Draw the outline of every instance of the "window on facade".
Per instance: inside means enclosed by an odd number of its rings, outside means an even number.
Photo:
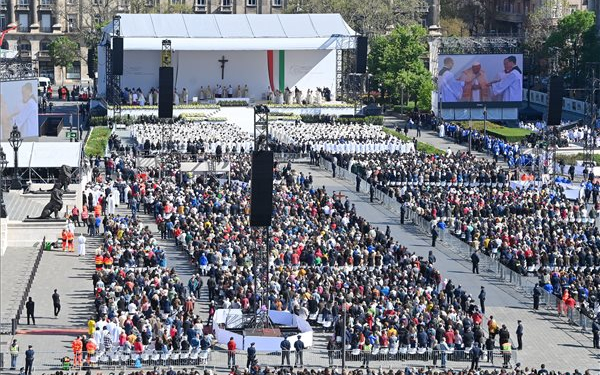
[[[248,6],[252,6],[252,7],[256,6],[256,0],[246,0],[246,5]]]
[[[206,6],[206,0],[195,0],[195,5],[198,6]]]
[[[2,30],[6,29],[7,23],[7,19],[5,14],[0,14],[0,29]]]
[[[47,13],[42,13],[40,22],[41,32],[52,32],[52,18],[51,14]]]
[[[272,5],[278,7],[282,6],[282,0],[272,0]]]
[[[221,0],[221,5],[224,7],[230,7],[232,2],[231,0]]]
[[[78,26],[77,21],[77,15],[75,14],[71,14],[67,16],[67,28],[68,32],[72,32],[77,30]]]
[[[29,4],[29,0],[18,0],[18,5],[21,6],[28,6]]]
[[[172,0],[170,1],[172,5],[183,5],[185,4],[185,0]]]
[[[27,13],[19,13],[18,18],[19,25],[18,26],[18,31],[23,32],[28,32],[29,30],[29,14]]]
[[[39,64],[39,74],[40,76],[49,78],[52,81],[54,81],[54,66],[52,62],[48,61],[40,61]]]
[[[18,43],[18,51],[31,51],[31,45],[29,41],[25,40],[20,40]]]
[[[79,61],[75,61],[71,66],[72,67],[67,68],[67,79],[80,79],[81,77],[81,65]]]
[[[46,39],[41,41],[40,42],[40,51],[49,51],[50,46],[51,42],[51,41]]]
[[[47,8],[51,6],[52,4],[52,0],[40,0],[40,6]]]

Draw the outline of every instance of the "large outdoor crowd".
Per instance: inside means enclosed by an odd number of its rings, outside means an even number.
[[[140,147],[140,151],[150,151],[163,149],[193,154],[204,153],[240,153],[249,152],[254,148],[253,138],[249,133],[245,132],[236,124],[219,122],[199,122],[183,120],[172,124],[164,123],[157,124],[143,123],[132,125],[131,130],[131,135]]]
[[[332,348],[338,348],[344,336],[352,350],[405,348],[444,351],[512,349],[510,329],[490,316],[483,316],[475,292],[444,278],[436,268],[432,251],[427,259],[418,256],[391,237],[389,228],[379,228],[363,219],[346,196],[313,185],[312,176],[294,171],[290,164],[277,164],[274,169],[273,219],[268,247],[249,229],[250,154],[241,152],[248,138],[235,126],[189,124],[165,128],[174,144],[171,149],[185,152],[191,142],[212,151],[217,143],[233,153],[230,157],[232,182],[183,174],[179,169],[183,154],[174,151],[164,156],[160,166],[139,169],[130,155],[114,155],[104,161],[107,179],[90,185],[86,193],[85,210],[94,216],[93,234],[99,234],[102,225],[103,246],[96,252],[96,271],[93,276],[96,316],[90,317],[87,341],[95,343],[99,351],[149,352],[206,351],[213,345],[213,337],[204,330],[204,323],[194,311],[204,275],[210,299],[209,321],[217,307],[251,310],[261,293],[267,293],[270,309],[293,312],[314,323],[317,317],[332,330]],[[386,142],[387,135],[370,126],[349,126],[347,133],[328,136],[329,129],[303,125],[298,133],[288,126],[275,126],[273,133],[278,142],[293,144],[304,143],[307,150],[321,149],[320,155],[355,173],[425,218],[442,231],[447,231],[523,273],[536,272],[553,293],[570,296],[593,309],[599,297],[600,236],[595,225],[600,206],[588,210],[582,202],[567,201],[560,192],[550,189],[510,188],[509,181],[522,178],[513,171],[504,170],[496,163],[462,153],[437,155],[367,147],[364,152],[352,152],[338,146],[354,142],[371,145]],[[186,284],[168,264],[166,255],[157,242],[156,236],[173,240],[196,264],[198,274]],[[269,269],[270,283],[260,278],[254,291],[252,248],[268,248],[269,261],[255,270],[259,276]],[[132,128],[140,147],[156,140],[162,128],[141,123]],[[153,216],[159,232],[153,233],[137,219],[139,212]],[[118,216],[114,208],[126,204],[132,215]],[[597,202],[598,183],[590,190],[590,201]],[[327,153],[326,143],[338,145]],[[341,318],[346,311],[347,325]]]
[[[355,124],[339,125],[328,123],[303,123],[297,124],[286,122],[274,123],[270,130],[270,134],[275,141],[284,145],[300,146],[304,150],[322,151],[334,153],[363,154],[386,152],[392,152],[405,153],[414,151],[414,143],[403,141],[396,137],[384,132],[382,126],[366,124]]]
[[[573,296],[578,303],[588,302],[591,307],[598,307],[600,279],[600,246],[598,228],[599,207],[598,200],[599,183],[590,181],[584,183],[583,200],[567,200],[560,187],[527,185],[533,176],[512,170],[503,170],[497,163],[475,158],[465,153],[441,155],[431,155],[420,153],[393,155],[383,153],[367,157],[345,154],[330,154],[325,157],[354,172],[403,205],[429,220],[442,234],[449,232],[475,248],[499,260],[514,270],[524,274],[531,272],[540,276],[545,288],[566,300],[568,296]],[[524,184],[511,185],[510,181],[517,181]]]

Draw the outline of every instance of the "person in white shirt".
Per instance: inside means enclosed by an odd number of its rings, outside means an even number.
[[[14,124],[18,127],[23,137],[35,137],[39,135],[38,120],[38,108],[37,99],[33,91],[32,84],[28,82],[22,86],[22,101],[25,105],[16,113],[12,114]]]
[[[500,96],[503,102],[518,102],[522,101],[522,72],[517,65],[517,61],[515,56],[510,56],[503,60],[504,66],[504,74],[499,79],[492,81],[488,84],[491,88],[493,96],[494,95]]]
[[[454,66],[454,60],[450,57],[446,57],[444,60],[444,67],[440,71],[438,75],[438,89],[441,96],[441,102],[459,102],[463,94],[463,89],[465,82],[457,80],[453,73],[451,71]]]

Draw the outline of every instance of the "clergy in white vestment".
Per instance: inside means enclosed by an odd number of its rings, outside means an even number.
[[[146,100],[144,96],[142,91],[140,89],[138,92],[138,101],[140,106],[145,106],[146,102]]]
[[[443,123],[439,125],[438,128],[439,137],[445,137],[445,127]]]
[[[450,57],[446,57],[444,60],[444,67],[440,71],[438,75],[438,89],[441,96],[441,102],[458,102],[462,96],[464,84],[464,81],[458,81],[451,71],[454,65],[454,60]]]
[[[188,104],[188,92],[186,88],[183,88],[182,95],[182,99],[184,104]]]
[[[205,90],[203,86],[201,86],[199,94],[199,100],[204,100],[206,99]]]
[[[174,88],[173,104],[177,106],[178,104],[179,106],[180,98],[179,93],[178,95],[176,88],[175,90]]]
[[[243,89],[242,94],[244,98],[248,98],[249,96],[249,89],[247,85],[248,84],[245,84]]]
[[[240,98],[242,94],[241,86],[239,84],[236,89],[236,92],[235,97]]]
[[[522,101],[522,73],[520,69],[517,65],[517,61],[515,56],[510,56],[503,60],[504,66],[504,74],[498,79],[489,83],[493,95],[501,97],[501,100],[505,102],[518,102]]]
[[[154,101],[153,102],[154,96],[154,94],[153,89],[151,89],[148,95],[148,103],[151,107],[153,105]]]
[[[86,241],[87,241],[82,232],[78,237],[77,241],[78,243],[78,256],[85,256],[86,254]]]
[[[107,200],[107,212],[110,216],[111,214],[113,215],[115,214],[115,210],[116,202],[111,192]]]

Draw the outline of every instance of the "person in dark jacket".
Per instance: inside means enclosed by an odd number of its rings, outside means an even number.
[[[283,340],[280,345],[280,346],[282,353],[281,362],[281,366],[284,366],[284,361],[288,362],[287,363],[287,366],[290,366],[290,352],[291,346],[290,342],[287,337],[286,335]]]
[[[479,348],[479,343],[475,342],[470,352],[471,356],[471,366],[470,370],[472,371],[478,369],[479,367],[479,360],[482,354],[482,351],[480,347]]]
[[[303,367],[303,351],[305,347],[304,344],[301,339],[301,335],[297,335],[297,340],[294,344],[295,352],[295,366],[298,366]]]
[[[254,341],[250,346],[247,351],[247,362],[246,367],[249,369],[251,369],[254,364],[256,360],[256,349]]]
[[[35,316],[34,312],[35,308],[35,303],[32,299],[32,297],[29,297],[27,302],[26,305],[27,321],[27,325],[31,324],[30,323],[30,318],[32,321],[34,326],[36,324],[35,321]]]

